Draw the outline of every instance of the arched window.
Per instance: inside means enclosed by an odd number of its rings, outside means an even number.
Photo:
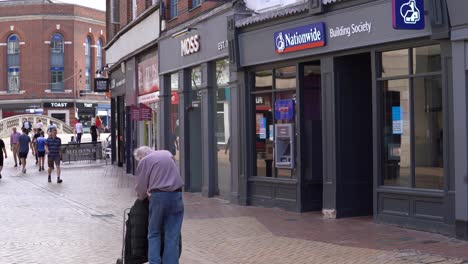
[[[102,58],[102,48],[103,42],[101,38],[99,38],[96,44],[96,70],[102,70],[103,63]]]
[[[20,85],[20,58],[19,39],[18,35],[14,34],[8,37],[7,42],[7,65],[8,69],[7,73],[8,77],[8,92],[15,92],[19,91]]]
[[[91,38],[88,36],[85,41],[85,50],[86,64],[85,68],[86,86],[86,91],[91,91]]]
[[[51,51],[50,70],[51,78],[51,91],[64,91],[64,40],[62,34],[56,33],[52,36],[50,45]]]

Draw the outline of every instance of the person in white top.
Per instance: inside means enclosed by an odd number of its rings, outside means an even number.
[[[83,132],[83,127],[79,119],[77,119],[77,123],[75,125],[75,129],[76,141],[77,143],[81,143],[81,139]]]
[[[57,129],[57,126],[52,122],[54,121],[50,121],[50,123],[47,128],[47,132],[50,133],[52,129],[53,128]]]
[[[36,127],[37,129],[41,129],[42,131],[43,125],[43,124],[41,120],[39,118],[37,124],[36,122]]]

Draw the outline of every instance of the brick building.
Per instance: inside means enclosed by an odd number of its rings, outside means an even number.
[[[77,5],[56,3],[49,0],[27,0],[23,1],[8,1],[0,2],[0,56],[4,62],[0,76],[0,114],[1,118],[27,113],[34,113],[52,116],[71,124],[77,114],[87,127],[92,116],[99,114],[105,116],[103,121],[107,124],[109,103],[105,95],[92,92],[95,72],[102,68],[104,60],[103,47],[106,42],[105,19],[105,12]]]

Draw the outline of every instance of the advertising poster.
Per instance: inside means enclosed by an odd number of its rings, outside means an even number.
[[[263,116],[260,120],[260,129],[259,133],[260,135],[260,139],[266,139],[266,118],[264,117]]]
[[[403,134],[403,117],[402,108],[399,106],[393,106],[392,109],[392,134],[396,135],[400,135]]]

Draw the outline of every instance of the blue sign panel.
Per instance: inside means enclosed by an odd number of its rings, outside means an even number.
[[[313,48],[325,46],[326,42],[325,24],[321,21],[320,23],[312,24],[291,29],[289,29],[277,32],[274,33],[275,52],[279,54]]]
[[[400,135],[403,134],[403,121],[402,116],[403,118],[402,108],[399,106],[393,106],[392,109],[392,134],[396,135]]]
[[[392,8],[393,28],[396,29],[417,30],[424,29],[425,25],[424,14],[424,0],[392,0]]]
[[[294,100],[290,99],[285,99],[283,100],[277,100],[275,103],[275,119],[278,120],[293,120],[294,118]]]

